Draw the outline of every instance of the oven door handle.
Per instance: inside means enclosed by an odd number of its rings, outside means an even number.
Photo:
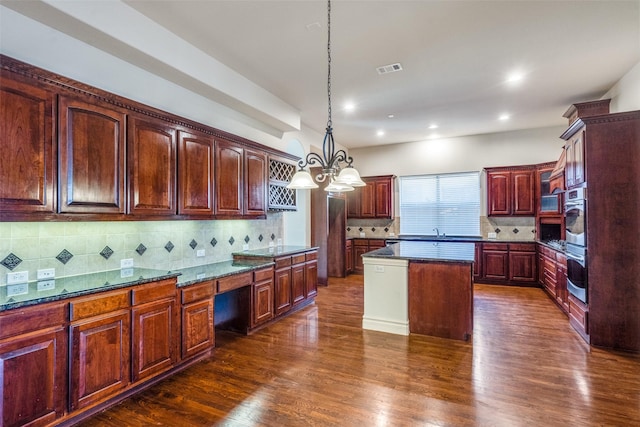
[[[580,264],[584,265],[585,261],[585,257],[581,256],[575,255],[569,252],[566,252],[567,259],[568,258],[569,258],[579,262]]]

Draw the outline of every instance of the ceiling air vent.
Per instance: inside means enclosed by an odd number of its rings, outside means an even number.
[[[395,63],[393,64],[377,67],[377,71],[379,75],[381,75],[399,71],[402,71],[402,65],[399,63]]]

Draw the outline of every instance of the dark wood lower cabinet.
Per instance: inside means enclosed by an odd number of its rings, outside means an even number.
[[[357,274],[364,274],[364,266],[362,258],[363,254],[385,246],[385,239],[367,239],[358,238],[352,239],[353,249],[353,272]]]
[[[483,243],[476,243],[476,251],[475,258],[480,261],[474,267],[474,280],[478,282],[518,285],[536,285],[538,275],[536,245],[535,243],[510,243],[487,242]]]
[[[67,403],[67,332],[64,326],[66,319],[66,304],[55,303],[11,312],[0,316],[0,406],[0,425],[5,426],[31,425],[36,426],[50,424],[65,414]]]
[[[181,290],[181,306],[182,327],[181,356],[183,360],[194,356],[214,347],[215,343],[214,326],[214,304],[215,284],[212,280],[190,286]]]
[[[305,280],[305,255],[303,254],[295,257],[292,261],[293,265],[291,267],[292,296],[292,304],[297,305],[304,301],[306,297]]]
[[[259,270],[254,273],[254,280],[252,302],[253,311],[251,327],[255,327],[274,319],[274,271],[271,269]]]
[[[132,292],[132,299],[134,306],[132,310],[132,378],[135,382],[162,372],[172,367],[177,361],[177,347],[179,334],[177,319],[175,280],[166,280],[135,288]]]
[[[291,267],[287,266],[283,268],[276,269],[275,274],[275,314],[280,315],[290,310],[292,305],[292,280]]]

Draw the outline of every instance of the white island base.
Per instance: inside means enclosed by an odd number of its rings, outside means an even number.
[[[365,329],[403,335],[409,335],[408,284],[408,269],[409,261],[405,259],[375,258],[363,257],[364,271],[364,312],[362,326]]]

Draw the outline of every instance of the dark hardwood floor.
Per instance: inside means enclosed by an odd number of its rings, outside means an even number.
[[[350,276],[346,279],[331,279],[328,287],[320,289],[316,303],[251,336],[217,332],[217,347],[211,359],[200,363],[84,422],[84,426],[417,426],[640,426],[640,356],[589,348],[571,328],[567,319],[541,289],[484,285],[475,285],[473,340],[466,342],[413,335],[408,337],[362,330],[363,294],[362,276]]]

